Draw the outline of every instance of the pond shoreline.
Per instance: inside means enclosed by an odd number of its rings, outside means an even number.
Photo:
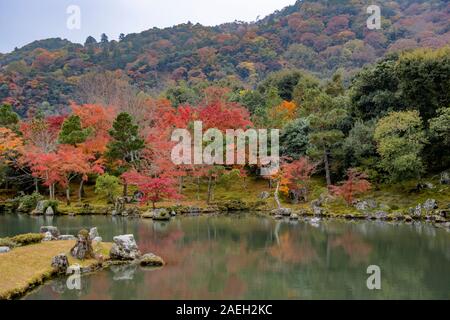
[[[450,219],[448,219],[449,210],[435,210],[429,214],[417,216],[396,212],[391,213],[387,212],[364,212],[348,209],[338,213],[330,213],[331,209],[326,207],[314,207],[310,210],[300,209],[294,210],[287,208],[290,211],[288,215],[277,214],[278,209],[264,207],[262,208],[257,205],[251,205],[238,201],[231,201],[231,205],[229,204],[217,206],[217,205],[202,207],[177,206],[173,207],[161,207],[156,210],[165,210],[171,213],[167,218],[158,219],[145,214],[152,210],[138,205],[130,204],[121,214],[113,214],[111,206],[105,205],[98,205],[94,206],[87,204],[77,207],[84,209],[77,212],[65,209],[59,210],[54,214],[57,216],[69,216],[73,217],[84,216],[115,216],[133,218],[149,219],[165,221],[175,216],[188,217],[215,215],[238,214],[245,212],[253,212],[259,215],[273,218],[276,220],[287,220],[312,219],[316,218],[323,219],[336,219],[349,221],[368,220],[374,221],[397,222],[409,223],[418,222],[425,222],[439,228],[450,229]],[[35,215],[28,212],[22,212],[12,211],[9,205],[2,204],[0,202],[0,213],[19,214],[26,214],[32,216],[45,216],[44,214],[40,215]],[[317,208],[321,211],[318,215],[314,213]]]
[[[10,251],[0,256],[0,300],[6,300],[19,299],[49,281],[54,279],[61,274],[51,266],[53,257],[63,253],[67,253],[76,241],[69,241],[60,240],[55,241],[43,242],[14,248]],[[85,274],[98,271],[110,266],[113,262],[106,255],[103,261],[92,259],[82,261],[71,257],[67,254],[71,265],[79,265],[81,274]],[[102,243],[98,250],[108,249],[112,245],[109,243]]]

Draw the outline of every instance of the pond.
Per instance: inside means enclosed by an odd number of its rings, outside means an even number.
[[[65,277],[51,281],[29,294],[24,299],[433,299],[450,299],[450,233],[427,224],[395,224],[382,222],[362,221],[349,222],[336,220],[322,221],[316,224],[305,221],[294,222],[274,220],[251,214],[220,216],[182,217],[166,222],[155,222],[147,220],[99,216],[65,217],[31,217],[24,215],[0,215],[0,237],[29,232],[38,232],[41,225],[56,225],[63,234],[75,234],[83,227],[97,227],[104,241],[111,241],[114,235],[134,233],[142,253],[152,252],[163,257],[168,265],[160,269],[144,269],[134,266],[113,267],[93,274],[82,276],[81,290],[68,290]],[[371,264],[381,268],[381,290],[368,290],[366,283],[368,276],[367,269]]]

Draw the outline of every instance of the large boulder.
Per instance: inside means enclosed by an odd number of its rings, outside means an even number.
[[[67,256],[63,253],[52,258],[52,262],[51,265],[54,270],[58,273],[64,274],[66,273],[69,266],[69,262]]]
[[[94,227],[90,229],[89,234],[89,238],[92,240],[96,238],[97,237],[99,237],[99,235],[97,227]]]
[[[96,238],[92,239],[93,242],[100,243],[103,241],[102,237],[94,237]]]
[[[294,213],[292,215],[291,213],[290,220],[299,220],[299,218],[298,214]]]
[[[81,260],[96,258],[92,247],[92,241],[89,236],[89,232],[86,230],[81,230],[78,235],[77,240],[75,245],[70,251],[71,255],[75,258]]]
[[[165,263],[161,257],[157,256],[152,253],[149,253],[144,255],[139,259],[140,266],[163,266]]]
[[[57,227],[51,226],[42,226],[40,229],[40,233],[44,233],[50,232],[53,238],[57,239],[60,235],[60,233]]]
[[[434,199],[428,199],[422,206],[423,209],[428,213],[429,213],[434,210],[438,208],[438,205],[436,200]]]
[[[272,215],[279,216],[281,216],[290,217],[292,213],[292,209],[288,208],[280,208],[272,210]]]
[[[121,214],[125,217],[132,216],[136,216],[136,217],[140,215],[139,209],[135,207],[129,207],[131,208],[124,209]]]
[[[125,261],[134,260],[138,259],[141,255],[133,235],[122,235],[114,237],[113,241],[113,245],[110,251],[110,258],[113,260],[120,260]]]
[[[46,242],[56,240],[59,238],[54,237],[51,232],[45,232],[44,235],[44,239],[43,237],[42,242]]]
[[[10,248],[5,246],[1,246],[3,247],[0,247],[0,254],[4,253],[8,253],[10,250]]]
[[[440,178],[440,183],[444,185],[450,185],[450,174],[447,172],[442,172]]]
[[[171,216],[167,210],[165,209],[156,209],[151,213],[153,214],[152,219],[154,220],[161,221],[165,221],[170,220]]]
[[[419,218],[425,215],[429,215],[433,213],[434,210],[438,208],[437,200],[433,199],[428,199],[425,203],[421,204],[419,204],[414,208],[410,208],[409,213],[414,217]]]
[[[43,215],[45,213],[44,210],[46,201],[44,200],[40,200],[39,202],[38,200],[36,207],[31,213],[31,215]]]
[[[325,210],[322,206],[324,202],[325,201],[323,196],[321,196],[320,199],[313,200],[310,205],[314,216],[321,216],[325,214]]]
[[[359,201],[354,205],[357,210],[365,212],[365,211],[372,210],[378,207],[376,201],[372,200],[362,200],[364,201]]]
[[[49,208],[48,206],[45,212],[45,215],[48,216],[53,216],[55,214],[53,209],[50,205]]]
[[[372,220],[387,220],[388,218],[388,213],[384,211],[378,211],[368,217]]]

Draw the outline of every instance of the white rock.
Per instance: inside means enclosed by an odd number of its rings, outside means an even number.
[[[52,207],[50,206],[48,207],[47,208],[45,212],[45,215],[48,216],[52,216],[54,215],[54,211]]]
[[[40,229],[40,233],[44,233],[50,232],[51,234],[55,239],[59,237],[60,235],[60,233],[57,227],[51,226],[42,226]]]
[[[58,240],[66,241],[71,240],[76,240],[77,238],[75,236],[71,235],[62,235],[58,237]]]
[[[122,235],[114,237],[113,240],[114,243],[110,251],[110,256],[112,260],[134,260],[140,257],[141,255],[133,235],[132,234],[128,235]]]
[[[0,247],[0,255],[2,253],[6,253],[10,251],[10,248],[8,247]]]
[[[48,231],[48,233],[47,231],[44,235],[44,237],[42,241],[45,242],[51,241],[55,239],[52,235],[52,233]]]
[[[99,235],[97,227],[93,227],[95,228],[91,228],[89,232],[89,238],[92,240],[98,237],[99,237]]]
[[[95,242],[99,243],[103,241],[101,237],[95,237],[95,238],[91,240],[94,242]]]

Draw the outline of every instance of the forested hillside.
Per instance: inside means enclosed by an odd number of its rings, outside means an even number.
[[[366,26],[367,15],[366,8],[373,1],[359,0],[304,0],[253,23],[235,22],[213,27],[188,23],[164,29],[154,28],[138,34],[122,35],[119,41],[109,41],[107,35],[102,35],[100,39],[89,37],[84,45],[74,44],[66,40],[50,39],[37,41],[7,54],[0,55],[0,103],[10,104],[22,117],[37,110],[49,114],[60,113],[67,110],[71,100],[80,103],[88,102],[85,95],[80,95],[79,84],[94,71],[104,70],[115,71],[117,76],[133,85],[137,90],[152,94],[158,94],[169,89],[168,96],[176,104],[177,97],[182,96],[181,102],[193,102],[187,87],[204,86],[204,82],[220,82],[243,89],[252,89],[258,86],[270,73],[285,69],[306,69],[322,80],[329,78],[339,69],[344,79],[349,79],[365,64],[372,63],[386,54],[409,48],[424,47],[438,48],[450,43],[450,3],[442,0],[421,0],[377,1],[382,11],[382,30],[370,30]],[[292,98],[283,96],[286,101]]]

